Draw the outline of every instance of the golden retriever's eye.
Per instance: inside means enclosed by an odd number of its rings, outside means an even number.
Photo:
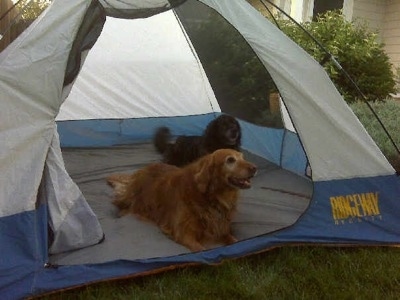
[[[230,156],[228,157],[227,157],[226,161],[228,164],[232,164],[236,162],[236,159],[234,157]]]

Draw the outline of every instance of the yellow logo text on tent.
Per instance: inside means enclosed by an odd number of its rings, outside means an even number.
[[[364,193],[344,195],[330,197],[330,202],[332,210],[332,215],[336,225],[361,222],[365,220],[369,220],[373,221],[377,219],[382,219],[379,207],[379,192],[370,192],[368,193]]]

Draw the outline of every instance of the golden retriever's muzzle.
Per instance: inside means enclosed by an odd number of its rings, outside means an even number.
[[[243,159],[242,156],[239,157],[229,156],[226,159],[226,166],[230,171],[228,176],[228,180],[229,184],[237,188],[242,189],[247,189],[251,187],[251,181],[250,183],[251,178],[255,176],[257,172],[257,167],[253,164]]]

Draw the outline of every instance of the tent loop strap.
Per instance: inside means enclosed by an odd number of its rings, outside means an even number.
[[[348,73],[340,64],[332,54],[309,32],[298,22],[281,8],[269,0],[259,0],[266,10],[267,9],[276,24],[278,23],[274,16],[270,11],[265,3],[266,2],[271,5],[278,10],[297,26],[310,38],[327,54],[322,61],[323,65],[330,59],[333,63],[343,74],[351,83],[355,88],[358,93],[367,105],[370,110],[379,123],[392,144],[399,155],[400,155],[400,150],[399,148],[385,126],[382,121],[377,114],[368,101],[366,97],[360,88]],[[279,30],[281,28],[278,26]]]

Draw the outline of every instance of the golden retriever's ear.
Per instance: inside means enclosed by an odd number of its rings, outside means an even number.
[[[194,176],[194,180],[200,192],[205,193],[208,189],[212,179],[213,169],[214,159],[213,155],[209,155],[202,158],[198,162],[198,168]]]

